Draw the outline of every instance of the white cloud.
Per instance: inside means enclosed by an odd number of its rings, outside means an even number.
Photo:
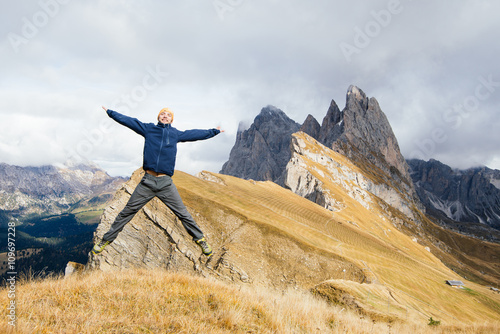
[[[377,99],[390,120],[404,154],[410,154],[438,128],[442,128],[449,139],[435,144],[430,156],[456,166],[486,164],[499,169],[495,117],[499,102],[498,86],[488,99],[481,100],[480,112],[471,116],[456,130],[443,120],[443,113],[474,93],[480,76],[500,82],[499,44],[495,42],[500,25],[497,18],[500,3],[493,1],[458,2],[454,1],[428,2],[401,0],[358,1],[354,3],[341,3],[323,0],[309,2],[290,0],[226,2],[230,5],[225,12],[218,12],[212,1],[142,2],[123,0],[77,2],[57,0],[43,0],[39,2],[9,2],[0,20],[3,39],[0,43],[2,74],[0,81],[0,155],[2,162],[23,165],[62,162],[70,152],[86,146],[103,121],[111,122],[99,142],[86,150],[86,158],[96,161],[114,174],[127,175],[141,164],[142,138],[108,119],[100,105],[115,108],[147,122],[154,121],[159,109],[167,105],[176,111],[175,125],[180,129],[222,126],[227,132],[206,142],[190,143],[180,147],[177,168],[193,173],[202,169],[217,171],[228,157],[240,121],[251,122],[263,106],[271,104],[283,110],[295,121],[301,122],[311,113],[321,122],[332,98],[343,108],[347,86],[353,83]],[[348,61],[342,52],[341,43],[354,44],[358,31],[370,34],[368,43]],[[25,39],[17,45],[12,43],[12,33]],[[146,78],[154,70],[161,73],[156,81]],[[46,10],[41,4],[51,4],[52,12]]]

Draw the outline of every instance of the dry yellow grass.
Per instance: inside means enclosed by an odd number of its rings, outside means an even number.
[[[229,208],[259,226],[269,226],[288,235],[299,242],[341,257],[361,268],[367,275],[371,275],[391,293],[401,306],[396,316],[405,319],[407,307],[421,323],[431,317],[441,320],[443,324],[455,324],[480,323],[484,321],[492,321],[500,317],[500,296],[490,291],[485,287],[466,280],[448,268],[432,253],[393,226],[390,221],[384,218],[380,208],[375,203],[369,211],[338,188],[330,188],[346,203],[346,208],[335,214],[271,182],[254,182],[223,175],[213,175],[224,181],[225,185],[204,181],[186,174],[177,172],[175,177],[178,188],[189,207],[205,214],[208,208],[219,207]],[[357,287],[361,292],[356,295],[364,304],[373,307],[374,311],[384,313],[387,309],[387,299],[369,300],[370,292],[369,285],[365,284]],[[444,282],[449,279],[462,279],[474,294],[449,287]],[[351,279],[348,274],[346,283]],[[321,282],[309,282],[313,285]],[[296,266],[301,267],[299,261]]]
[[[239,286],[185,274],[159,270],[135,270],[105,273],[100,271],[88,272],[80,276],[19,282],[17,288],[17,320],[15,328],[7,324],[5,315],[1,318],[0,329],[2,333],[192,333],[383,333],[498,333],[499,324],[462,325],[458,327],[443,325],[431,327],[424,321],[412,319],[390,323],[378,322],[342,307],[332,306],[304,291],[289,290],[280,292],[249,285]],[[4,288],[0,293],[0,305],[7,305],[7,294]]]

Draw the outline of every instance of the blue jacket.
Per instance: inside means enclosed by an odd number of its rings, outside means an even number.
[[[196,129],[192,130],[180,131],[168,124],[164,124],[160,122],[156,125],[152,123],[144,123],[135,118],[129,117],[112,110],[108,109],[107,112],[109,116],[117,122],[131,129],[145,138],[143,157],[143,166],[144,170],[151,170],[160,173],[164,173],[171,176],[174,174],[174,170],[177,150],[177,143],[180,142],[194,141],[208,139],[220,133],[219,129],[198,130]]]

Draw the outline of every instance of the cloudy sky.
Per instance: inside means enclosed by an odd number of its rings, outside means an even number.
[[[197,0],[155,1],[109,0],[103,1],[41,0],[37,1],[10,1],[4,5],[0,17],[0,162],[23,166],[61,163],[83,159],[94,161],[112,175],[128,175],[142,165],[142,137],[110,120],[102,109],[102,105],[147,122],[155,122],[159,109],[169,106],[175,113],[175,125],[178,129],[222,127],[227,132],[207,141],[180,144],[176,168],[193,174],[203,169],[218,172],[233,146],[239,122],[250,123],[263,107],[273,104],[301,124],[310,113],[321,122],[332,99],[343,109],[347,88],[354,83],[370,97],[375,97],[391,123],[405,158],[437,159],[459,169],[479,165],[500,169],[499,131],[500,81],[500,46],[498,42],[500,2],[492,0],[369,0],[349,1],[315,0]]]

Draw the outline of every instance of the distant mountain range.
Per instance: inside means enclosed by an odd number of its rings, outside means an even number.
[[[500,230],[500,171],[482,167],[472,168],[465,170],[454,169],[436,160],[425,161],[419,160],[408,160],[412,179],[416,187],[419,198],[433,216],[440,218],[442,222],[453,228],[454,222],[471,223],[478,223],[471,226],[487,225]]]
[[[118,188],[126,180],[121,177],[111,177],[103,170],[91,163],[72,166],[55,166],[51,165],[36,167],[22,167],[0,163],[0,210],[11,212],[18,216],[30,214],[49,215],[60,214],[80,206],[97,206],[105,202],[109,201]]]
[[[17,252],[16,271],[25,274],[29,273],[42,276],[49,273],[63,271],[69,260],[84,262],[92,243],[92,238],[101,214],[126,179],[119,177],[111,177],[103,170],[91,163],[72,166],[60,166],[22,167],[0,163],[0,238],[7,241],[8,232],[13,232],[7,229],[9,221],[15,220],[15,243]],[[7,242],[0,244],[0,258],[7,250]],[[0,280],[7,270],[7,266],[0,264]]]

